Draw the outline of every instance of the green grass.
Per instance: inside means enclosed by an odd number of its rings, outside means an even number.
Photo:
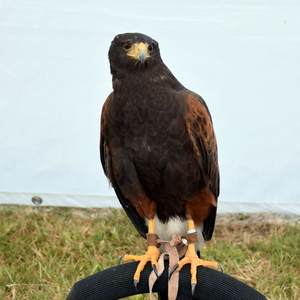
[[[65,299],[73,284],[89,275],[104,269],[118,264],[119,257],[126,253],[139,254],[145,252],[146,248],[144,241],[138,234],[121,209],[83,209],[21,206],[15,205],[1,205],[0,210],[0,299],[10,300],[19,299],[39,300],[44,299]],[[216,228],[213,240],[207,243],[202,252],[203,258],[217,261],[224,266],[226,273],[240,280],[262,292],[271,300],[293,300],[300,299],[300,223],[283,221],[280,218],[264,214],[258,215],[233,214],[227,215],[220,214],[217,221]],[[148,299],[147,295],[139,295],[130,299]]]

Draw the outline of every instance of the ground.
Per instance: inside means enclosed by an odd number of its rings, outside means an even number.
[[[10,205],[0,205],[0,240],[1,244],[0,259],[0,286],[5,287],[0,292],[0,298],[9,300],[18,299],[55,299],[64,299],[75,282],[89,275],[118,264],[118,258],[122,255],[128,253],[142,254],[146,248],[144,241],[137,233],[134,228],[121,209],[41,207]],[[226,273],[257,289],[272,300],[295,300],[300,298],[300,261],[299,257],[300,241],[300,216],[264,213],[258,214],[218,214],[215,231],[212,241],[206,243],[202,253],[204,259],[217,261],[223,265]],[[148,299],[147,295],[134,296],[133,299]]]

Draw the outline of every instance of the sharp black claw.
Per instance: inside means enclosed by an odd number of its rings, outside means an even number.
[[[171,277],[176,270],[179,266],[179,264],[178,264],[174,265],[174,266],[171,270],[169,274],[169,279],[168,277],[169,281]]]
[[[191,285],[191,289],[192,295],[193,296],[195,292],[196,284],[192,283]]]
[[[133,283],[135,287],[136,291],[138,291],[138,290],[137,286],[138,282],[137,280],[134,280]]]
[[[119,266],[121,264],[124,258],[124,255],[120,257],[119,260]]]
[[[153,263],[152,268],[157,278],[159,278],[159,277],[155,263],[154,265]]]
[[[222,265],[221,264],[217,264],[218,268],[220,269],[223,274],[224,270],[224,269]]]

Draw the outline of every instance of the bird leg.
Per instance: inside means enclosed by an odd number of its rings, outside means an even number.
[[[197,268],[198,266],[202,266],[206,267],[208,266],[216,269],[220,268],[222,271],[222,266],[215,262],[205,261],[199,258],[196,253],[195,244],[198,240],[194,222],[192,220],[188,220],[188,229],[187,233],[188,247],[185,255],[184,258],[179,261],[173,268],[170,273],[170,277],[174,272],[175,270],[180,271],[185,264],[191,264],[191,270],[190,268],[191,278],[192,294],[194,294],[195,289],[197,282],[196,273],[197,275]]]
[[[140,261],[134,275],[134,284],[136,288],[137,286],[138,281],[139,283],[141,271],[144,269],[147,262],[150,261],[152,265],[153,270],[157,275],[158,263],[158,259],[160,255],[160,252],[157,247],[158,245],[156,241],[157,239],[157,235],[155,234],[154,225],[154,219],[150,219],[148,222],[148,228],[147,241],[146,243],[148,247],[147,252],[143,255],[125,255],[123,259],[125,261],[131,260]]]

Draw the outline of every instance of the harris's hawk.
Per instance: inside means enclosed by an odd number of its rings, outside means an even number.
[[[141,271],[149,260],[155,268],[160,253],[155,242],[156,237],[170,240],[173,234],[179,232],[182,236],[186,235],[189,242],[184,258],[178,262],[178,272],[184,264],[190,263],[192,276],[191,282],[193,291],[196,284],[196,268],[200,265],[218,268],[218,264],[201,260],[197,255],[204,242],[211,239],[215,224],[217,200],[219,193],[219,173],[216,140],[211,117],[205,101],[197,94],[185,88],[174,76],[161,59],[158,43],[150,37],[139,33],[126,33],[117,35],[112,42],[109,51],[110,70],[112,75],[113,91],[106,100],[102,108],[100,148],[101,162],[105,173],[112,185],[120,202],[128,216],[140,234],[147,239],[148,249],[145,255],[139,256],[126,255],[125,260],[133,259],[141,261],[134,276],[134,284],[138,283]]]

